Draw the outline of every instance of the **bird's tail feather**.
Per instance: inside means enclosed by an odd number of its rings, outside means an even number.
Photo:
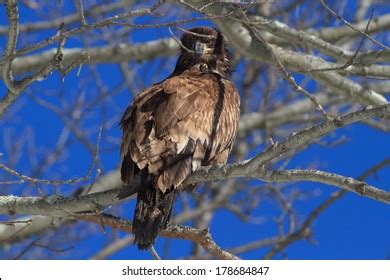
[[[154,243],[161,230],[165,229],[169,221],[172,209],[174,198],[174,191],[163,193],[150,185],[138,192],[137,201],[134,215],[132,231],[135,236],[134,242],[141,250],[147,249]]]

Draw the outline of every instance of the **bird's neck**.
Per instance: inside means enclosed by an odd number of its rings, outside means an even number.
[[[174,71],[171,76],[179,75],[185,71],[189,70],[190,71],[194,71],[204,73],[212,73],[217,74],[224,78],[228,78],[230,75],[230,63],[227,58],[206,60],[189,58],[183,55],[180,55],[177,61]]]

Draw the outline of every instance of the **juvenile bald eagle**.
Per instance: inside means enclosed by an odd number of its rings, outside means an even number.
[[[135,243],[139,249],[147,249],[155,240],[161,230],[165,229],[169,220],[176,191],[179,191],[184,180],[201,166],[219,164],[225,164],[236,134],[239,120],[240,102],[239,94],[230,80],[231,65],[223,36],[218,30],[205,27],[196,27],[185,32],[181,39],[181,51],[173,73],[164,80],[142,91],[124,113],[120,123],[123,132],[121,146],[121,178],[124,184],[130,186],[134,177],[140,175],[142,187],[138,191],[132,229],[135,236]]]

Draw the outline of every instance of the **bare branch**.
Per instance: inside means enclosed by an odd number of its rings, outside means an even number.
[[[360,30],[356,28],[350,23],[346,20],[340,15],[329,7],[325,2],[324,0],[320,0],[321,5],[334,16],[340,20],[350,28],[355,31],[366,37],[371,41],[379,46],[380,46],[385,49],[389,50],[389,47],[388,47],[381,43],[376,40],[370,36],[367,32],[367,30],[365,31]],[[367,24],[368,25],[371,20],[370,18]]]
[[[11,243],[16,242],[40,233],[44,231],[49,227],[53,228],[57,228],[64,224],[71,222],[71,219],[67,218],[56,217],[36,215],[29,216],[10,221],[13,225],[0,224],[0,243]],[[88,192],[89,194],[101,192],[107,190],[120,188],[122,185],[118,170],[115,170],[99,177],[93,185],[90,191]],[[80,195],[85,195],[90,186],[88,185],[81,190]],[[47,213],[43,214],[47,216]]]
[[[167,56],[174,55],[178,49],[177,43],[172,39],[162,39],[136,44],[128,44],[110,45],[102,47],[93,47],[84,49],[76,48],[72,48],[64,49],[63,54],[63,64],[67,65],[74,61],[84,53],[88,53],[89,59],[83,62],[92,64],[99,63],[111,63],[127,61],[149,60],[159,56]],[[13,73],[20,74],[30,71],[34,71],[45,65],[49,62],[56,50],[55,48],[38,54],[16,58],[12,66]]]
[[[303,223],[299,230],[290,234],[275,242],[276,245],[265,255],[264,259],[270,259],[276,254],[294,242],[301,239],[307,239],[311,234],[310,228],[312,224],[318,217],[321,213],[329,207],[336,201],[343,197],[347,192],[346,190],[340,190],[333,193],[322,203],[316,208],[312,211]],[[387,158],[382,161],[368,169],[360,176],[359,176],[358,180],[364,180],[368,178],[368,177],[384,167],[390,164],[390,158]]]
[[[348,26],[320,28],[319,30],[310,30],[311,33],[317,35],[323,39],[329,42],[335,42],[343,38],[349,37],[350,38],[361,36],[361,32],[356,32],[354,29],[359,30],[363,30],[367,24],[368,20],[363,20],[359,22],[352,25],[355,27],[352,29]],[[369,28],[368,33],[372,34],[377,32],[384,31],[390,28],[390,14],[386,14],[375,18]]]
[[[236,20],[224,17],[220,19],[215,19],[214,21],[228,38],[231,44],[241,53],[246,57],[274,64],[273,57],[261,41],[253,36],[247,26]],[[364,104],[375,105],[382,105],[387,103],[387,99],[371,90],[367,90],[358,84],[334,72],[312,72],[307,74],[314,78],[320,83],[336,92],[352,98]],[[284,49],[275,45],[269,44],[269,46],[275,55],[284,66],[299,72],[303,70],[314,68],[327,68],[331,66],[321,58]],[[230,11],[226,9],[226,7],[222,5],[212,5],[206,9],[208,14],[220,15]],[[203,7],[204,1],[185,1],[198,8]]]
[[[18,178],[24,182],[29,182],[33,184],[37,184],[38,183],[42,184],[55,185],[68,185],[78,183],[89,180],[91,179],[91,175],[94,168],[96,164],[99,153],[99,148],[101,137],[102,129],[102,125],[99,130],[98,135],[97,142],[94,154],[94,156],[88,169],[86,174],[84,176],[76,178],[61,180],[51,180],[35,178],[30,177],[22,174],[17,171],[10,168],[0,163],[0,169],[1,169],[10,174]]]
[[[8,87],[8,91],[0,102],[0,116],[1,118],[6,111],[16,100],[29,85],[36,81],[44,80],[54,69],[58,69],[62,75],[66,74],[75,67],[82,64],[89,59],[88,53],[84,52],[72,62],[71,62],[69,66],[64,69],[62,61],[63,57],[63,50],[65,42],[66,36],[67,35],[63,35],[61,30],[58,31],[60,40],[57,48],[55,53],[51,59],[47,64],[43,66],[39,69],[33,74],[24,78],[20,81],[13,82],[8,84],[6,83]],[[9,67],[2,68],[3,74],[4,71],[10,75],[11,71],[11,66],[13,59],[10,62]],[[12,76],[6,77],[2,76],[6,80]],[[10,56],[9,56],[5,58],[6,62]]]
[[[192,241],[198,244],[215,257],[219,259],[239,259],[238,257],[230,253],[223,250],[213,241],[208,229],[200,230],[189,227],[181,226],[169,226],[166,230],[162,231],[160,235],[164,237],[184,239]],[[121,230],[131,233],[132,225],[131,221],[124,219],[105,214],[99,215],[78,215],[77,217],[84,220],[99,224],[101,223],[114,229]]]
[[[82,0],[76,0],[77,4],[77,8],[79,13],[81,24],[83,26],[87,25],[87,22],[85,18],[83,5]]]
[[[344,194],[355,193],[367,199],[390,204],[390,192],[378,170],[390,163],[388,157],[357,178],[345,176],[358,167],[350,165],[338,174],[326,171],[321,158],[306,159],[306,153],[319,145],[324,149],[333,149],[336,145],[353,146],[356,133],[362,133],[361,126],[382,136],[390,131],[389,84],[384,80],[390,78],[390,50],[386,49],[386,33],[390,28],[390,16],[378,5],[378,17],[369,12],[375,1],[363,0],[348,15],[355,23],[343,18],[344,11],[350,4],[347,0],[335,10],[325,3],[296,0],[267,3],[261,1],[157,0],[143,3],[130,0],[119,0],[114,3],[74,0],[60,5],[43,1],[24,1],[18,14],[17,0],[9,0],[5,2],[6,22],[0,29],[5,43],[0,63],[0,79],[4,80],[0,103],[0,121],[0,183],[4,192],[0,199],[0,245],[5,247],[3,258],[32,258],[52,255],[66,251],[69,243],[83,244],[84,237],[93,235],[106,241],[106,245],[89,252],[92,258],[106,258],[131,245],[133,234],[124,235],[115,229],[131,233],[131,221],[106,214],[129,215],[128,206],[134,202],[123,203],[118,197],[131,200],[142,186],[137,176],[129,186],[123,187],[115,161],[120,140],[117,123],[124,108],[143,88],[160,81],[173,67],[172,63],[181,43],[176,37],[197,21],[213,23],[223,34],[228,46],[234,49],[230,58],[233,68],[232,79],[241,96],[241,115],[238,133],[230,158],[233,163],[221,166],[203,166],[186,179],[170,221],[174,224],[191,224],[191,228],[169,225],[158,251],[151,248],[151,258],[164,259],[169,258],[178,238],[190,241],[191,250],[183,253],[183,259],[236,259],[237,255],[253,250],[266,249],[265,258],[288,258],[289,248],[296,240],[315,242],[314,221]],[[265,237],[261,233],[251,241],[243,234],[237,241],[238,246],[229,249],[223,248],[211,238],[208,228],[221,219],[218,209],[229,213],[246,227],[259,230],[272,224],[274,234]],[[299,207],[297,202],[322,197],[322,190],[336,187],[336,191],[313,210]],[[91,165],[83,178],[79,178],[79,168],[89,154]],[[369,141],[364,148],[376,153],[385,149],[371,145],[380,138]],[[86,64],[73,78],[64,79],[71,70]],[[99,134],[96,148],[96,124],[101,124],[105,132]],[[176,28],[174,38],[157,39],[169,35],[170,27]],[[264,203],[272,204],[272,210],[258,211]],[[295,182],[312,182],[308,190]],[[48,18],[42,12],[50,7],[54,8]],[[303,162],[292,160],[299,154],[305,158]],[[45,118],[50,120],[37,127],[36,122]],[[341,27],[332,24],[339,17]],[[377,180],[365,180],[372,173]],[[81,179],[92,179],[80,185]],[[103,236],[108,226],[113,229]],[[74,251],[85,250],[82,245]],[[27,10],[30,17],[23,18]],[[141,31],[147,34],[138,38]],[[360,150],[353,156],[358,159]],[[379,48],[375,40],[384,46]],[[20,101],[11,106],[20,97]]]
[[[34,32],[52,28],[57,29],[61,24],[68,25],[76,22],[80,20],[80,16],[78,12],[73,14],[67,15],[61,18],[47,21],[42,21],[23,24],[19,25],[19,32]],[[129,5],[131,1],[127,0],[123,0],[117,2],[105,4],[106,5],[100,5],[93,7],[89,10],[85,11],[84,15],[90,17],[103,15],[125,7]],[[0,26],[0,35],[5,34],[9,28],[5,26]]]
[[[2,69],[2,76],[5,83],[7,87],[10,91],[10,94],[17,94],[18,90],[11,71],[12,63],[15,57],[17,40],[19,31],[19,19],[18,4],[17,0],[6,0],[5,3],[6,9],[9,25],[7,35],[7,41],[2,64],[3,64]],[[0,104],[0,111],[2,107],[3,100]]]
[[[116,21],[120,19],[128,19],[128,18],[151,14],[158,6],[152,6],[154,7],[136,10],[122,13],[93,23],[69,30],[64,32],[60,35],[55,35],[39,42],[16,51],[16,56],[20,56],[42,48],[51,44],[61,39],[62,35],[63,36],[69,37],[83,32],[97,29],[106,27],[116,23]]]
[[[390,105],[385,105],[376,108],[357,111],[346,115],[335,120],[325,122],[302,131],[289,137],[285,140],[270,147],[260,154],[252,159],[244,162],[220,167],[216,166],[204,167],[191,175],[183,184],[187,185],[202,182],[241,177],[257,178],[266,181],[286,181],[286,179],[304,181],[312,181],[337,186],[373,199],[388,203],[390,203],[390,192],[378,189],[363,182],[339,175],[314,170],[296,170],[281,172],[273,171],[264,169],[263,165],[267,162],[278,157],[282,154],[288,151],[307,144],[340,127],[365,119],[373,117],[382,117],[390,114]],[[40,197],[24,197],[6,196],[0,197],[0,213],[12,215],[17,214],[48,215],[63,217],[73,213],[87,211],[100,211],[102,207],[114,204],[119,202],[118,196],[121,191],[120,189],[111,190],[79,197],[67,198],[56,196],[51,196],[46,198]]]

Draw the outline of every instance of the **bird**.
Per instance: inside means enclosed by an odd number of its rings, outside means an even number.
[[[236,137],[240,115],[240,97],[238,91],[231,80],[232,65],[224,36],[218,29],[207,27],[195,27],[184,31],[179,43],[180,51],[173,72],[165,79],[141,91],[127,108],[120,121],[122,133],[120,150],[121,162],[120,167],[121,179],[125,188],[130,187],[136,178],[140,178],[133,220],[132,231],[134,235],[134,244],[141,250],[149,249],[155,242],[160,232],[167,228],[176,196],[183,190],[183,181],[202,166],[226,164],[234,141]]]

